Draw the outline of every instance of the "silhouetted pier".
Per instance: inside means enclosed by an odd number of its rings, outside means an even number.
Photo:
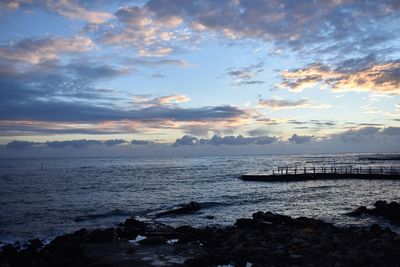
[[[283,167],[278,167],[272,170],[272,174],[245,174],[241,176],[241,179],[247,181],[259,181],[270,182],[277,181],[297,181],[316,180],[339,179],[345,179],[384,180],[400,180],[400,168],[389,167],[355,166],[331,166],[327,167],[323,166],[307,166],[301,168],[297,166],[293,167],[285,166]]]

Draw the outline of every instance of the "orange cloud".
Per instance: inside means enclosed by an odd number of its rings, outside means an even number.
[[[280,88],[287,88],[292,91],[299,92],[305,89],[321,84],[325,84],[333,90],[338,92],[345,91],[357,91],[364,92],[369,91],[387,94],[400,94],[400,62],[395,61],[381,64],[375,64],[362,69],[359,69],[354,71],[334,70],[327,66],[320,64],[316,64],[305,68],[292,71],[285,71],[281,74],[283,81],[277,86]]]

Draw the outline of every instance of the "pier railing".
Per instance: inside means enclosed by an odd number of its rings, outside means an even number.
[[[349,165],[347,166],[306,166],[302,167],[296,166],[279,166],[275,169],[272,170],[272,175],[289,175],[294,174],[292,175],[299,174],[318,174],[316,173],[322,174],[326,173],[341,174],[379,174],[396,175],[400,175],[400,168],[396,168],[392,166],[388,167],[389,166],[379,166],[381,167],[373,166],[375,167],[369,166],[355,166]]]

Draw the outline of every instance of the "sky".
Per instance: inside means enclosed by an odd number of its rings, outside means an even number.
[[[0,5],[0,146],[4,155],[29,150],[59,150],[95,148],[94,153],[105,150],[151,151],[155,154],[164,149],[202,149],[209,152],[220,146],[231,147],[232,153],[245,151],[295,152],[369,151],[400,152],[400,16],[400,0],[354,0],[295,1],[291,0],[151,0],[147,1],[65,0],[1,0]]]

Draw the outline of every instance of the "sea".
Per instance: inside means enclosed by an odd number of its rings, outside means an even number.
[[[345,214],[362,205],[371,207],[376,200],[400,201],[400,181],[380,180],[330,180],[291,182],[247,182],[240,179],[241,174],[258,173],[269,174],[276,171],[278,166],[298,166],[299,170],[316,168],[334,166],[338,168],[350,166],[366,168],[391,168],[400,170],[400,160],[375,160],[383,155],[367,154],[309,154],[305,155],[291,155],[186,157],[135,157],[113,158],[0,158],[0,244],[22,242],[35,238],[49,240],[60,234],[77,230],[81,228],[112,227],[130,217],[136,217],[142,219],[154,219],[155,214],[192,201],[200,202],[202,209],[194,214],[159,217],[157,221],[175,226],[188,224],[194,226],[219,225],[231,225],[238,218],[250,217],[256,211],[268,211],[297,217],[304,216],[319,219],[340,226],[368,226],[375,223],[399,232],[399,228],[382,218],[366,216],[356,218]]]

